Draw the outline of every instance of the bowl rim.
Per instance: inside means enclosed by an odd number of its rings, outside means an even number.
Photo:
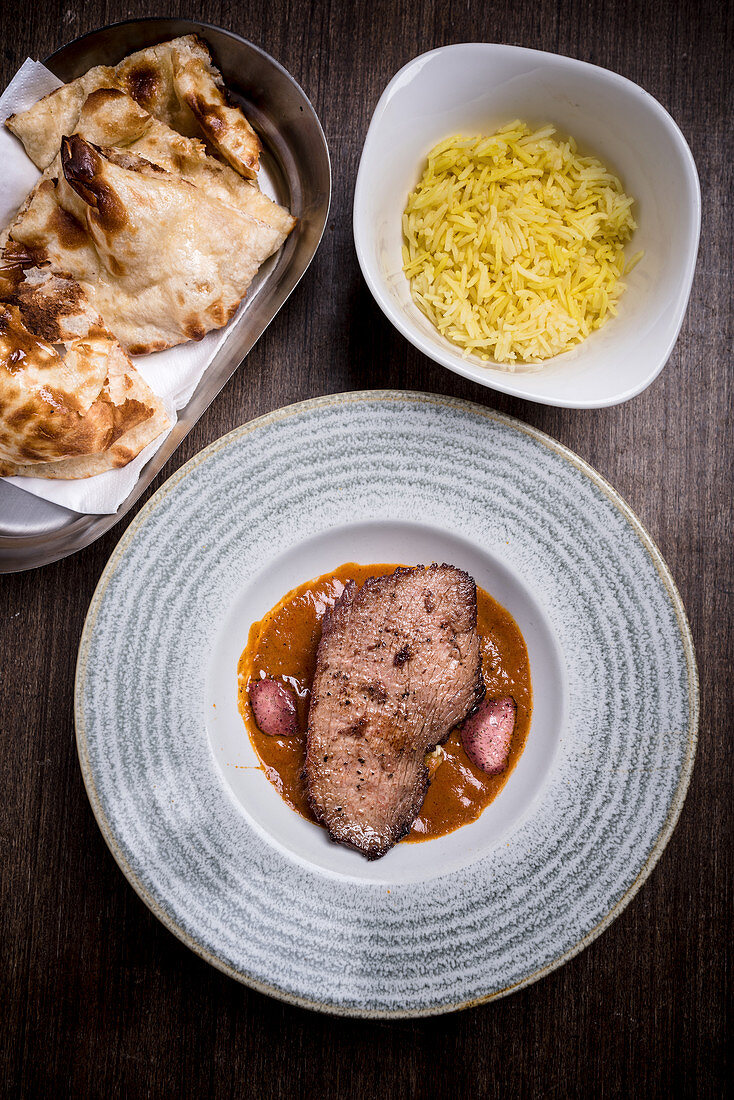
[[[467,41],[441,46],[415,56],[398,70],[385,87],[373,112],[362,149],[354,192],[352,225],[355,249],[362,274],[375,300],[387,318],[410,343],[436,363],[484,387],[547,406],[584,409],[609,407],[623,403],[638,395],[652,384],[668,361],[677,342],[688,307],[697,261],[701,229],[701,193],[700,182],[693,154],[680,128],[666,108],[639,84],[609,69],[562,54],[502,43]],[[369,228],[364,219],[367,166],[375,136],[396,86],[401,83],[408,72],[435,55],[462,50],[469,47],[542,58],[576,69],[593,70],[598,78],[633,94],[644,107],[652,111],[670,134],[681,156],[684,178],[689,186],[692,220],[677,298],[672,315],[674,330],[659,354],[651,360],[652,366],[638,382],[617,394],[602,398],[574,400],[546,394],[541,396],[531,394],[514,380],[534,377],[535,373],[493,370],[444,347],[436,340],[421,333],[405,313],[395,305],[384,287],[384,281],[368,255]]]

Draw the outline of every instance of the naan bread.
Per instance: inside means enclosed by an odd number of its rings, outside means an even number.
[[[245,180],[217,157],[209,155],[203,142],[195,138],[186,138],[153,117],[124,93],[116,89],[100,89],[89,95],[81,110],[76,132],[91,143],[133,153],[200,188],[212,197],[258,219],[278,232],[281,244],[297,221],[289,212],[262,193],[255,184]],[[46,222],[62,244],[79,253],[84,239],[67,214],[83,225],[86,206],[65,182],[60,152],[25,201],[13,223],[0,233],[0,295],[22,280],[24,269],[44,262],[46,255],[38,228]],[[88,249],[83,255],[77,254],[64,270],[78,278],[96,267],[97,259]],[[37,241],[34,245],[21,243],[13,238],[16,228],[24,239]]]
[[[78,280],[111,331],[132,355],[156,351],[200,337],[230,320],[260,265],[282,245],[283,232],[208,196],[199,189],[133,153],[95,147],[76,134],[62,143],[62,177],[42,180],[24,213],[12,224],[10,238],[55,273],[68,275]]]
[[[59,151],[62,137],[74,131],[87,96],[100,88],[118,88],[130,96],[150,114],[185,135],[203,137],[243,176],[253,179],[258,169],[261,144],[241,110],[229,104],[221,75],[213,64],[208,48],[198,37],[189,35],[132,53],[116,66],[98,66],[43,98],[26,111],[10,116],[6,121],[7,127],[20,138],[33,162],[43,171],[50,165]]]
[[[205,136],[234,169],[246,177],[254,177],[259,167],[260,142],[239,109],[228,104],[220,75],[213,65],[208,51],[199,49],[187,43],[173,51],[173,84],[181,104],[188,106]],[[246,125],[242,126],[239,119],[244,119]]]
[[[99,89],[89,95],[82,108],[75,131],[92,144],[132,152],[202,189],[211,197],[257,218],[281,233],[283,241],[297,220],[285,209],[263,194],[256,185],[246,180],[218,157],[209,155],[203,142],[195,138],[186,137],[152,116],[129,96],[117,89]],[[52,175],[60,175],[60,166],[50,170]]]
[[[125,465],[169,425],[165,410],[87,301],[80,286],[70,280],[38,272],[15,289],[11,297],[0,303],[0,476],[16,475],[67,479],[85,477]]]

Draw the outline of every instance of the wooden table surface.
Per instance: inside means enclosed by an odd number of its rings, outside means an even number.
[[[300,81],[324,124],[333,162],[333,206],[323,243],[302,284],[154,484],[153,488],[204,446],[252,417],[309,396],[360,388],[393,387],[452,394],[510,413],[553,435],[595,466],[625,497],[660,546],[684,599],[696,644],[703,693],[697,765],[679,825],[650,879],[614,924],[582,954],[534,985],[492,1004],[454,1015],[418,1021],[380,1022],[334,1019],[291,1007],[240,986],[196,957],[152,916],[119,872],[96,825],[83,788],[74,744],[72,682],[83,619],[99,575],[131,515],[84,553],[34,572],[0,577],[1,788],[0,809],[0,1094],[14,1096],[475,1097],[703,1097],[723,1095],[731,834],[730,624],[726,599],[731,579],[731,208],[731,19],[724,4],[622,0],[454,0],[295,4],[287,0],[167,5],[167,11],[133,0],[89,0],[85,5],[19,0],[2,8],[2,87],[27,55],[41,58],[78,34],[115,20],[155,13],[198,18],[232,29],[264,47]],[[650,389],[621,407],[597,411],[558,410],[507,398],[447,373],[413,349],[384,319],[361,279],[353,247],[350,212],[359,155],[372,111],[388,79],[414,55],[439,45],[468,40],[496,41],[560,52],[613,69],[645,87],[672,113],[692,148],[703,187],[703,234],[692,298],[675,353]]]

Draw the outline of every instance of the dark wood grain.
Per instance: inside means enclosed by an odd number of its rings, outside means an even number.
[[[163,12],[146,3],[90,0],[83,5],[20,0],[2,7],[2,86],[27,55],[41,57],[78,34],[117,19],[147,14],[186,15],[229,27],[263,46],[290,70],[312,99],[323,122],[333,157],[334,195],[331,219],[314,264],[290,301],[164,471],[164,477],[218,436],[258,414],[312,395],[378,385],[449,393],[509,412],[552,434],[593,464],[620,490],[655,538],[671,567],[691,619],[701,675],[702,717],[697,764],[678,828],[646,886],[608,931],[572,962],[527,990],[465,1013],[423,1021],[367,1023],[326,1018],[281,1004],[238,985],[200,961],[160,925],[128,886],[105,846],[85,797],[73,743],[72,680],[84,614],[101,571],[130,516],[85,553],[35,572],[0,578],[1,775],[0,832],[0,1092],[10,1096],[464,1097],[715,1097],[723,1094],[731,867],[731,494],[732,18],[724,3],[557,0],[338,2],[169,3]],[[649,390],[622,407],[590,412],[556,410],[506,398],[447,373],[420,355],[391,328],[371,299],[358,270],[351,236],[351,205],[359,154],[371,113],[388,78],[415,54],[438,45],[470,39],[507,42],[566,53],[613,69],[645,86],[672,113],[692,147],[704,190],[703,236],[692,300],[675,353]]]

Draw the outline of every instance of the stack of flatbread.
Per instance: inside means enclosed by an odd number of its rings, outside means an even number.
[[[230,321],[260,265],[280,248],[296,221],[289,212],[265,196],[256,184],[261,144],[240,109],[229,104],[221,79],[204,44],[192,35],[135,53],[114,67],[98,66],[5,122],[43,174],[11,223],[0,235],[0,474],[77,478],[124,465],[169,425],[164,409],[128,358],[199,339]]]

